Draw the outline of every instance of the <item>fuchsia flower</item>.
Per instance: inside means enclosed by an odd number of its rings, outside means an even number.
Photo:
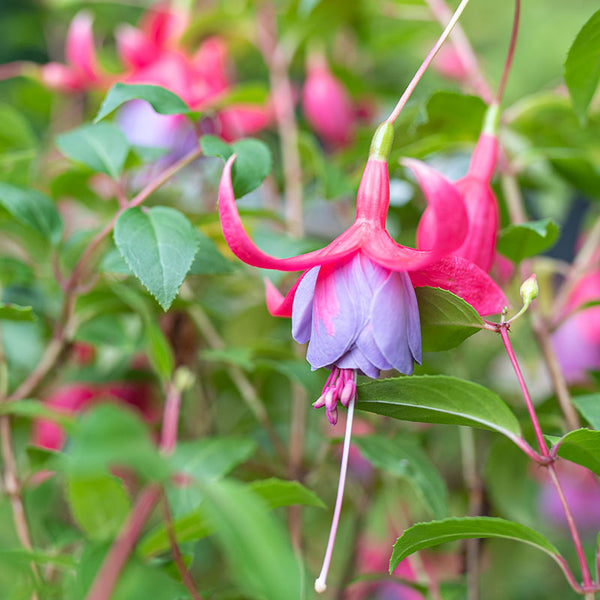
[[[309,58],[307,66],[307,77],[302,90],[302,106],[305,117],[318,135],[328,144],[335,147],[344,145],[353,139],[356,122],[356,111],[353,103],[342,83],[333,75],[322,55],[314,55]]]
[[[307,358],[314,370],[323,367],[331,369],[332,373],[316,406],[325,406],[329,421],[335,423],[337,401],[347,404],[354,394],[354,372],[377,378],[381,370],[394,368],[405,374],[412,374],[414,363],[421,360],[420,325],[414,286],[441,286],[462,297],[484,315],[499,312],[506,303],[504,294],[483,270],[469,260],[449,253],[461,246],[467,234],[467,217],[460,194],[455,188],[426,165],[409,159],[405,164],[413,170],[425,192],[431,213],[435,219],[435,228],[428,251],[413,250],[395,243],[384,228],[389,202],[389,183],[387,159],[394,128],[387,123],[378,128],[358,191],[356,221],[349,229],[323,249],[296,257],[280,259],[267,255],[256,247],[245,232],[236,208],[231,181],[231,169],[235,156],[229,159],[224,170],[219,191],[219,210],[225,238],[233,252],[243,261],[256,267],[292,271],[307,269],[284,299],[271,284],[267,284],[267,305],[272,315],[292,317],[292,334],[299,343],[309,342]]]
[[[499,217],[497,201],[490,185],[495,169],[498,153],[498,141],[495,135],[487,132],[488,128],[484,126],[484,131],[480,136],[473,153],[467,174],[453,184],[447,183],[454,188],[462,198],[468,219],[468,230],[463,242],[453,253],[474,263],[488,273],[496,257],[495,245],[499,226]],[[433,245],[439,224],[431,207],[427,207],[419,224],[417,235],[417,244],[419,249],[429,249]],[[495,118],[494,107],[490,111],[491,119]]]
[[[42,80],[47,86],[66,92],[78,92],[93,89],[105,90],[118,81],[133,84],[145,84],[165,87],[182,98],[191,109],[201,111],[212,109],[229,92],[233,84],[226,43],[216,35],[205,39],[193,55],[183,47],[181,38],[189,24],[188,14],[175,8],[168,2],[160,2],[143,14],[138,27],[123,25],[116,29],[117,51],[124,70],[119,74],[108,75],[99,66],[94,45],[91,16],[86,12],[81,12],[73,19],[67,36],[65,52],[67,64],[50,63],[42,67]],[[249,104],[238,104],[217,111],[212,126],[228,141],[262,130],[273,121],[272,106],[268,103],[264,106]],[[179,115],[149,115],[144,111],[145,131],[159,131],[152,137],[158,139],[157,146],[176,149],[177,145],[194,130],[191,124]],[[131,141],[135,143],[140,134],[134,125],[131,129]],[[129,135],[128,118],[124,123],[125,134]]]

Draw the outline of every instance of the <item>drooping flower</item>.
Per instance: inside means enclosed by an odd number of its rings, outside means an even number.
[[[332,73],[324,57],[319,54],[312,54],[307,61],[307,76],[302,91],[302,107],[304,115],[317,134],[328,144],[335,147],[344,145],[353,139],[356,123],[356,109],[347,91],[343,85]]]
[[[496,256],[495,246],[499,225],[499,215],[497,201],[491,186],[491,181],[495,170],[499,148],[497,138],[493,131],[498,108],[492,105],[486,123],[473,152],[467,174],[453,184],[449,184],[459,193],[463,200],[468,219],[468,230],[463,242],[453,253],[474,263],[488,273],[491,268]],[[429,206],[425,211],[419,225],[417,235],[417,246],[421,249],[427,249],[431,247],[435,238],[439,224]]]
[[[461,245],[467,233],[467,218],[461,196],[451,184],[424,164],[411,160],[406,161],[425,190],[430,210],[436,221],[436,228],[427,251],[414,250],[395,243],[384,228],[390,199],[387,157],[393,134],[392,126],[387,123],[378,128],[358,191],[355,224],[323,249],[296,257],[280,259],[267,255],[256,247],[245,232],[236,208],[231,181],[231,169],[235,156],[229,159],[224,170],[219,191],[219,210],[225,238],[233,252],[246,263],[257,267],[290,271],[306,270],[284,299],[271,284],[267,284],[267,304],[272,315],[292,317],[293,336],[300,342],[309,342],[307,358],[313,369],[325,367],[333,370],[317,405],[324,405],[331,421],[335,422],[337,400],[346,403],[352,386],[348,372],[357,372],[376,378],[383,369],[395,368],[406,374],[412,373],[414,362],[420,362],[420,327],[414,286],[432,285],[445,288],[462,297],[484,315],[499,312],[506,302],[503,293],[484,271],[472,262],[450,253]]]

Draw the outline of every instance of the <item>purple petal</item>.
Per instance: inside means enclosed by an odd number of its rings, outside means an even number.
[[[379,348],[388,361],[400,372],[406,374],[412,374],[414,367],[414,361],[409,341],[409,335],[407,323],[411,320],[407,313],[412,309],[405,287],[402,276],[407,274],[393,272],[375,294],[371,314],[371,321],[375,340]]]
[[[375,340],[372,329],[372,325],[369,321],[360,333],[356,342],[356,346],[369,361],[380,370],[386,370],[394,368],[385,357],[379,348]]]
[[[292,335],[295,341],[301,344],[305,343],[310,339],[310,335],[312,323],[313,299],[315,291],[315,287],[319,273],[320,267],[314,267],[307,272],[298,285],[294,298],[292,312]]]
[[[307,359],[314,369],[334,364],[346,352],[350,349],[363,325],[366,315],[366,305],[361,284],[363,280],[359,255],[355,254],[353,258],[341,265],[329,265],[321,267],[315,289],[313,304],[313,320]]]
[[[377,379],[379,376],[379,369],[362,353],[360,349],[355,346],[340,359],[335,363],[339,368],[352,369],[357,369],[367,376],[373,379]]]
[[[422,345],[419,310],[415,291],[409,276],[407,273],[398,273],[402,280],[404,295],[404,300],[406,308],[406,317],[408,340],[411,352],[415,361],[420,365],[422,360]]]

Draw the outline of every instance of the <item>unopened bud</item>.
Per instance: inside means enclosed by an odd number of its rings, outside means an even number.
[[[539,284],[538,286],[536,275],[532,274],[529,278],[524,281],[520,288],[520,294],[525,306],[529,306],[532,300],[533,300],[538,296],[539,292]]]
[[[340,396],[340,400],[343,406],[347,408],[351,399],[355,396],[356,390],[356,386],[353,380],[348,380],[345,384],[342,391]]]
[[[179,392],[183,392],[188,389],[194,384],[195,378],[192,372],[188,368],[184,367],[179,367],[175,372],[173,382],[175,387]]]

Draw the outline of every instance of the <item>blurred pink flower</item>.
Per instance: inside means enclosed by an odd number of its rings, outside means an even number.
[[[305,117],[318,135],[328,144],[334,147],[342,146],[352,141],[355,131],[357,113],[351,98],[343,85],[333,74],[324,58],[319,55],[314,55],[309,58],[307,66],[307,75],[302,92],[302,106]]]
[[[45,405],[49,408],[68,415],[74,415],[84,410],[94,403],[100,401],[116,401],[125,403],[135,408],[147,422],[155,422],[161,415],[150,386],[144,382],[113,382],[102,384],[97,384],[85,382],[77,382],[64,385],[58,389],[49,397],[45,401]],[[62,449],[67,438],[62,427],[53,421],[40,419],[34,421],[32,433],[32,444],[44,448],[57,451]]]
[[[552,343],[563,372],[569,382],[582,382],[586,380],[586,371],[600,368],[600,306],[592,306],[582,309],[583,305],[595,301],[600,303],[600,269],[583,277],[574,287],[569,297],[566,309],[567,314],[571,313],[552,335]]]
[[[452,45],[446,44],[441,48],[432,64],[434,70],[447,79],[460,82],[465,82],[468,78],[468,73],[458,53]]]

